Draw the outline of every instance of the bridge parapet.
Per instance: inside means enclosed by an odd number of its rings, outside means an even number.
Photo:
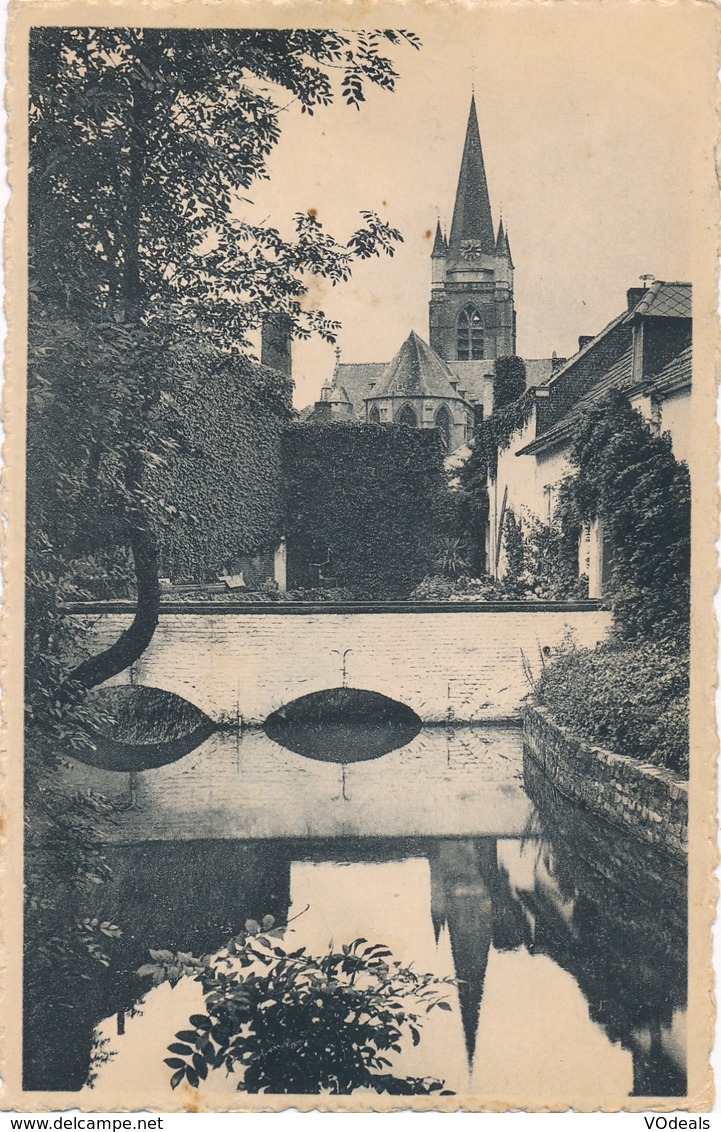
[[[230,602],[164,604],[153,642],[138,663],[114,682],[135,682],[163,688],[186,698],[220,723],[262,724],[270,713],[301,695],[343,685],[375,691],[409,705],[425,723],[500,721],[518,718],[531,688],[529,673],[534,676],[570,634],[580,647],[593,646],[609,633],[611,614],[594,602],[562,603],[380,603],[337,606]],[[132,619],[132,604],[118,602],[73,605],[73,614],[87,625],[89,646],[96,651],[113,641]]]

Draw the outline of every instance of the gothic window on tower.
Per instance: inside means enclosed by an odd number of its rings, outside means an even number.
[[[458,360],[475,360],[484,358],[484,332],[482,320],[479,311],[474,307],[465,307],[460,314],[457,326],[457,354]]]
[[[444,450],[449,452],[451,444],[451,430],[452,424],[450,414],[446,406],[442,404],[435,415],[435,427],[439,430],[442,444]]]
[[[370,409],[368,419],[370,424],[380,424],[380,413],[377,405],[373,405]]]
[[[415,428],[418,427],[418,419],[414,410],[409,404],[405,404],[400,410],[396,419],[397,424]]]

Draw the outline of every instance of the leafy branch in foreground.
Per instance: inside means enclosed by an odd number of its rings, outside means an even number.
[[[404,1038],[418,1046],[425,1017],[432,1009],[451,1010],[443,989],[455,980],[418,973],[394,960],[388,947],[359,938],[321,956],[310,956],[304,947],[290,950],[282,943],[283,928],[274,928],[273,917],[265,916],[262,926],[252,919],[218,956],[198,958],[186,953],[151,951],[152,960],[137,972],[157,985],[167,980],[173,985],[186,975],[202,984],[206,1013],[190,1015],[189,1028],[178,1031],[168,1049],[172,1088],[184,1081],[196,1088],[213,1068],[239,1074],[238,1089],[250,1093],[305,1094],[323,1091],[344,1095],[361,1088],[402,1095],[444,1092],[441,1080],[394,1075],[389,1054],[401,1054]]]

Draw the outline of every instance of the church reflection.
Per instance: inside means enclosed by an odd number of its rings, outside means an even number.
[[[419,860],[425,880],[413,897],[433,932],[438,955],[442,934],[450,945],[469,1073],[488,1058],[488,1050],[475,1049],[491,953],[543,955],[573,978],[591,1019],[608,1041],[628,1051],[633,1062],[634,1095],[680,1095],[686,1090],[679,1022],[686,1003],[685,962],[685,884],[681,869],[552,795],[528,763],[525,785],[537,808],[526,838],[428,838],[151,842],[107,848],[113,877],[98,914],[128,927],[113,951],[111,968],[63,985],[61,1002],[55,988],[28,985],[28,1088],[80,1089],[88,1073],[94,1027],[104,1018],[117,1016],[118,1033],[145,989],[134,974],[153,947],[208,955],[221,947],[248,919],[270,914],[283,924],[293,900],[292,871],[300,862],[338,871],[337,884],[348,886],[348,865],[382,866],[374,875],[382,888],[384,875],[397,885],[398,863]],[[371,914],[385,899],[380,889],[366,901]],[[382,937],[385,911],[378,913],[376,935]],[[528,1024],[521,1016],[511,1020],[514,1027]]]

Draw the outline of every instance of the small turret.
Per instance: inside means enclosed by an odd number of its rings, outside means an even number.
[[[448,246],[447,241],[441,229],[440,220],[438,220],[437,224],[433,249],[431,254],[432,266],[432,274],[431,278],[432,290],[440,290],[445,286],[446,278],[446,263],[448,252]]]
[[[501,216],[498,232],[495,251],[497,256],[502,257],[507,259],[510,266],[513,267],[511,255],[509,239],[503,223],[503,219]]]
[[[438,219],[437,224],[434,243],[432,253],[431,252],[433,258],[439,257],[446,258],[448,251],[448,247],[446,239],[442,231],[440,223],[440,219]]]

